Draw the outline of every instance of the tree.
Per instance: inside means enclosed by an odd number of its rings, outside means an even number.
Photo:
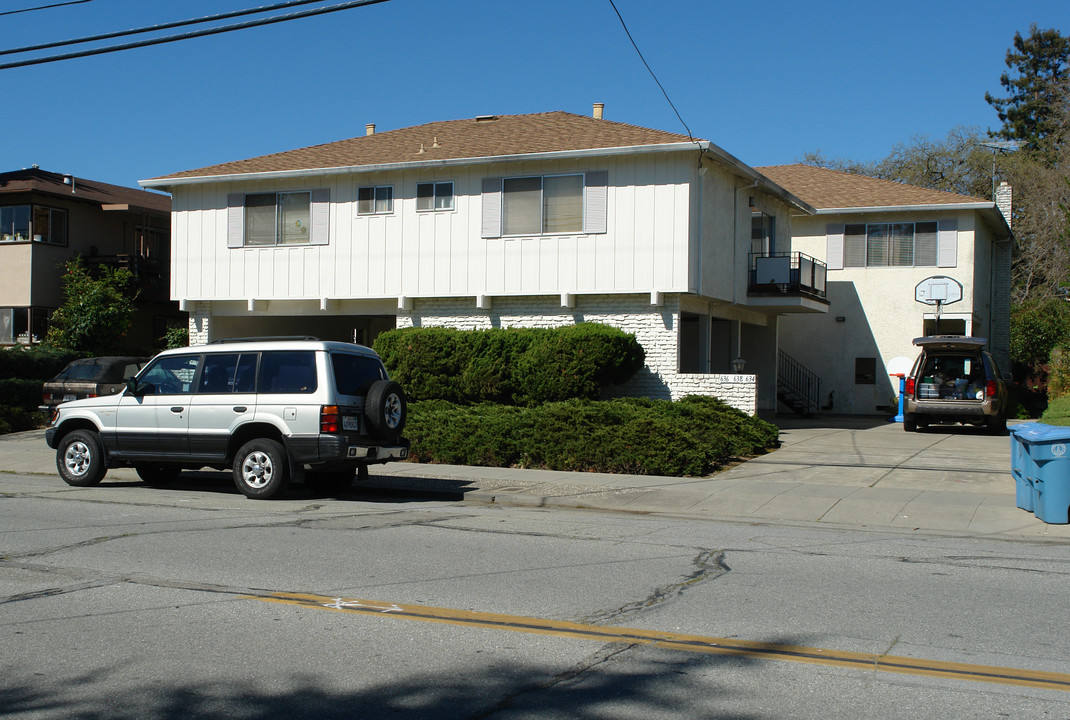
[[[77,256],[66,263],[62,280],[64,303],[53,313],[46,341],[50,345],[92,355],[113,354],[121,348],[123,340],[132,323],[136,293],[131,288],[133,276],[128,269],[102,266],[95,275],[85,266],[81,257]]]
[[[978,128],[959,127],[952,129],[945,140],[932,140],[925,136],[917,136],[907,143],[898,143],[883,160],[864,164],[846,160],[829,160],[818,152],[806,153],[803,163],[922,187],[978,197],[990,197],[992,192],[993,164],[992,151],[983,147],[984,137]],[[1002,165],[1003,158],[997,158]]]
[[[1017,31],[1014,37],[1013,48],[1007,51],[1005,62],[1014,75],[1004,72],[1000,78],[1000,83],[1010,94],[1005,98],[997,98],[986,92],[985,98],[996,110],[1004,126],[992,135],[1008,140],[1024,141],[1030,150],[1039,150],[1042,140],[1056,130],[1059,106],[1066,103],[1065,83],[1070,74],[1070,38],[1065,38],[1055,29],[1039,30],[1034,22],[1026,39]]]

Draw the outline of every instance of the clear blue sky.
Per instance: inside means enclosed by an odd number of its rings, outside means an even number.
[[[589,115],[593,101],[606,103],[605,118],[669,131],[686,132],[635,53],[607,0],[395,0],[304,20],[99,56],[0,71],[5,107],[0,120],[0,171],[31,166],[129,186],[144,178],[361,135],[372,121],[381,131],[438,120],[559,110]],[[1015,30],[1027,34],[1031,22],[1070,35],[1070,5],[1064,0],[945,0],[870,2],[864,0],[751,2],[615,0],[638,44],[695,137],[711,140],[750,165],[790,163],[817,149],[830,157],[864,161],[882,158],[894,145],[920,135],[942,139],[955,125],[995,128],[1000,124],[983,93],[1003,94],[998,82]],[[10,48],[269,4],[272,0],[94,0],[83,4],[0,17],[0,47]],[[58,0],[0,0],[0,11],[48,4]]]

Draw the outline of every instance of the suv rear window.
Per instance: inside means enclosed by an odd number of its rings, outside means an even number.
[[[366,395],[371,385],[381,379],[385,379],[387,375],[381,362],[375,358],[345,353],[331,353],[331,359],[337,392],[341,395],[362,396]]]
[[[928,356],[920,377],[919,397],[937,399],[970,399],[977,396],[978,391],[983,391],[987,378],[981,354],[952,354],[942,353]]]
[[[264,352],[261,357],[260,373],[258,390],[262,393],[288,394],[306,394],[315,392],[317,388],[317,375],[315,361],[315,353],[311,351],[279,351],[275,352]]]

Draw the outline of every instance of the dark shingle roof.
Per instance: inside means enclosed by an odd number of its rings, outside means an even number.
[[[755,168],[761,173],[793,194],[801,198],[818,210],[879,207],[899,207],[985,203],[991,202],[980,198],[924,188],[880,179],[801,164],[790,164]]]
[[[171,197],[166,195],[50,172],[36,168],[18,170],[0,173],[0,195],[21,192],[34,192],[104,205],[128,205],[163,213],[171,213]],[[68,184],[64,178],[70,178],[72,182]]]
[[[369,135],[176,173],[147,181],[154,184],[160,180],[397,164],[486,158],[549,152],[559,152],[691,142],[688,136],[558,111],[534,114],[494,116],[431,123]]]

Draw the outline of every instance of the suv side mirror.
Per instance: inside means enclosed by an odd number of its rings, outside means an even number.
[[[139,384],[135,377],[127,378],[126,386],[126,390],[129,395],[136,397],[140,397],[147,394],[153,394],[155,390],[155,386],[150,383],[145,383]]]

